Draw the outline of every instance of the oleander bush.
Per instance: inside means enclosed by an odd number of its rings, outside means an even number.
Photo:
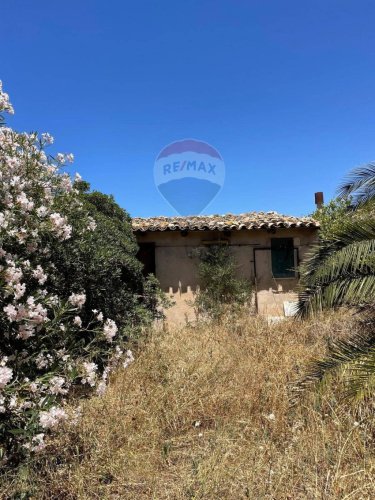
[[[12,465],[31,452],[38,452],[44,448],[46,434],[63,425],[74,425],[78,416],[75,410],[67,411],[66,404],[71,395],[79,396],[93,391],[103,395],[110,371],[121,363],[127,365],[134,359],[127,347],[126,340],[157,313],[156,285],[152,286],[142,278],[141,267],[136,258],[137,247],[131,232],[129,216],[109,197],[96,192],[90,193],[78,174],[74,182],[65,170],[68,163],[73,161],[73,154],[58,153],[53,156],[47,154],[47,149],[54,141],[49,134],[19,133],[6,126],[2,114],[0,130],[0,450],[0,464]],[[0,113],[13,113],[12,106],[0,83]]]

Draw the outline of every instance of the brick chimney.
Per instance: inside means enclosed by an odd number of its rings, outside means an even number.
[[[317,208],[321,208],[323,206],[324,200],[323,192],[316,192],[315,195],[315,203]]]

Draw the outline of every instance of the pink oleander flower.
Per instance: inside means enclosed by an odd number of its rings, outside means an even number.
[[[52,364],[53,362],[53,357],[49,354],[46,355],[42,353],[39,353],[37,357],[35,359],[35,363],[38,369],[42,369],[46,368]]]
[[[9,113],[10,114],[14,114],[14,110],[12,105],[9,100],[9,95],[2,90],[2,82],[0,79],[0,111],[5,111]]]
[[[41,139],[44,144],[45,145],[49,145],[54,143],[54,138],[48,133],[42,133],[41,135]]]
[[[52,224],[52,227],[55,232],[60,239],[63,240],[69,239],[71,237],[72,227],[71,225],[67,224],[67,221],[65,217],[61,216],[61,214],[57,213],[54,213],[50,214],[49,218]]]
[[[44,217],[48,214],[48,209],[47,207],[42,205],[36,210],[38,216],[43,218]]]
[[[12,322],[16,320],[18,312],[14,305],[10,304],[9,304],[3,308],[3,309],[7,316],[9,321]]]
[[[77,294],[73,293],[74,294],[71,294],[68,300],[74,307],[79,307],[77,308],[81,309],[86,301],[86,294],[84,293]]]
[[[8,220],[7,222],[6,217],[4,213],[0,212],[0,228],[2,228],[6,229],[8,225]]]
[[[67,419],[67,415],[65,411],[61,408],[53,406],[50,410],[41,412],[39,417],[39,421],[42,428],[47,429],[53,429],[57,427],[64,421]]]
[[[2,389],[9,383],[13,376],[13,370],[10,368],[6,366],[0,366],[0,389]]]
[[[19,332],[17,336],[19,338],[23,340],[26,340],[34,335],[35,330],[33,326],[29,324],[24,324],[19,326]]]
[[[87,230],[92,231],[94,231],[96,229],[97,225],[94,219],[90,217],[89,220],[88,227],[87,225]]]
[[[71,153],[57,153],[55,157],[55,159],[59,164],[64,165],[66,162],[73,163],[74,159],[74,155]]]
[[[33,382],[31,382],[29,388],[29,389],[31,393],[35,393],[37,392],[39,387],[37,383]]]
[[[45,449],[46,445],[44,441],[45,434],[43,433],[39,433],[32,438],[31,443],[27,443],[23,446],[27,449],[28,449],[33,452],[37,453]]]
[[[14,265],[14,263],[10,263],[12,264],[6,269],[4,277],[6,282],[11,285],[18,283],[19,283],[23,276],[23,274],[22,270]]]
[[[19,310],[18,316],[25,316],[29,318],[34,324],[40,324],[49,320],[47,316],[48,312],[46,308],[40,303],[36,303],[34,297],[30,296],[27,300],[27,307],[25,312]]]
[[[84,376],[82,378],[82,384],[87,384],[91,386],[95,386],[96,379],[97,365],[93,362],[84,362],[83,365]]]
[[[102,397],[105,393],[107,389],[107,385],[105,380],[101,380],[97,386],[96,392],[98,396]]]
[[[22,193],[16,197],[18,198],[16,200],[23,210],[27,211],[31,211],[32,210],[34,206],[34,202],[28,199],[25,193],[24,192],[20,192]]]
[[[42,267],[39,265],[37,265],[36,269],[32,272],[34,278],[37,279],[38,283],[41,285],[42,285],[46,282],[47,278],[47,276],[44,272]]]
[[[75,318],[73,320],[74,325],[78,326],[79,327],[83,326],[82,325],[82,321],[80,317],[79,316],[75,316]]]
[[[69,388],[63,387],[66,382],[64,378],[63,377],[55,376],[50,379],[49,384],[49,390],[51,394],[56,394],[54,395],[61,394],[67,394]]]
[[[60,185],[63,190],[68,193],[72,191],[72,183],[71,178],[67,175],[63,175],[61,179],[61,181]]]
[[[26,290],[26,284],[22,283],[24,284],[17,283],[13,288],[14,295],[16,300],[18,300],[25,294]]]
[[[107,319],[104,325],[103,330],[104,335],[106,338],[108,342],[112,342],[113,337],[115,336],[118,330],[116,323],[112,320],[111,319]]]

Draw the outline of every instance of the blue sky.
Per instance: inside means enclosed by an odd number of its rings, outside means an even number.
[[[156,190],[153,178],[154,160],[162,148],[177,139],[194,138],[211,143],[222,154],[226,167],[226,180],[223,188],[204,213],[237,213],[254,210],[271,210],[298,215],[309,213],[314,209],[313,192],[323,190],[327,199],[333,196],[337,185],[351,168],[375,159],[375,2],[368,0],[258,0],[193,0],[175,1],[77,0],[52,1],[1,0],[1,38],[0,77],[15,106],[16,115],[7,122],[18,130],[49,132],[55,136],[54,151],[73,152],[76,158],[74,167],[94,188],[114,195],[119,204],[135,216],[170,215],[175,213]]]

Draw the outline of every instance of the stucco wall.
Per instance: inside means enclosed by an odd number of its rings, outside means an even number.
[[[271,253],[268,249],[271,244],[271,238],[282,237],[292,237],[294,241],[294,246],[298,249],[299,259],[303,260],[304,256],[317,237],[317,229],[296,228],[292,229],[278,229],[272,233],[265,230],[254,230],[232,231],[228,233],[217,231],[191,231],[184,235],[179,231],[175,231],[136,233],[138,243],[155,243],[155,255],[156,275],[164,291],[172,295],[178,306],[180,304],[181,314],[185,315],[190,310],[186,308],[186,300],[193,300],[193,294],[199,286],[198,269],[199,258],[193,256],[194,249],[219,240],[227,240],[238,263],[238,274],[256,284],[258,308],[260,313],[268,315],[281,315],[283,301],[291,299],[297,284],[297,279],[289,278],[276,279],[272,277]],[[175,310],[170,315],[179,317],[179,312]]]

